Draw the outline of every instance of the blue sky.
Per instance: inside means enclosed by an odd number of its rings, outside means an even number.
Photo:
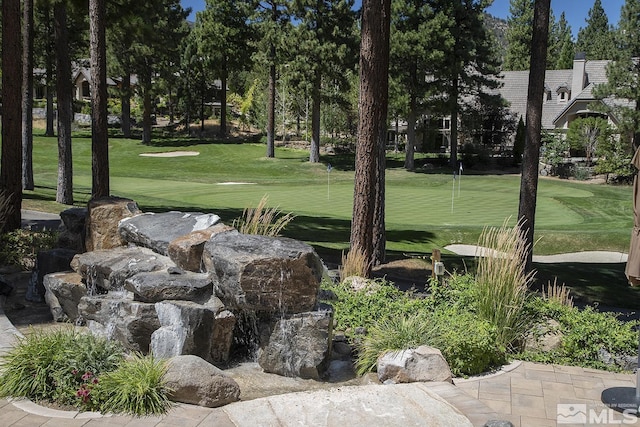
[[[551,5],[557,20],[564,11],[575,38],[579,29],[585,26],[589,11],[593,5],[593,0],[552,0]],[[625,0],[602,0],[603,7],[611,25],[617,25],[619,18],[621,8]],[[494,0],[493,4],[487,11],[497,17],[507,19],[509,15],[509,0]],[[191,7],[194,12],[204,9],[205,4],[205,0],[181,0],[183,7]],[[361,0],[356,0],[357,8],[361,4]],[[195,19],[195,13],[190,17],[191,21]]]
[[[594,0],[552,0],[551,5],[554,14],[557,20],[563,11],[575,37],[576,37],[579,29],[586,26],[586,22],[589,10],[593,7]],[[602,0],[601,2],[609,21],[610,25],[617,25],[624,0]],[[486,10],[491,14],[500,18],[507,19],[509,15],[509,0],[494,0],[493,5]]]

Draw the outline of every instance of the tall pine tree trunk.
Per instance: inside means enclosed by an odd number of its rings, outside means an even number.
[[[55,48],[45,51],[45,65],[46,69],[45,73],[46,99],[46,125],[45,136],[54,136],[54,94],[55,90],[54,73],[54,66]],[[50,40],[55,40],[54,30],[51,25],[51,7],[50,5],[45,8],[45,36]],[[55,46],[55,41],[53,43]]]
[[[34,190],[33,165],[33,160],[32,156],[33,150],[33,67],[34,8],[34,4],[33,0],[24,0],[23,5],[23,67],[22,92],[23,96],[22,101],[22,186],[24,190]]]
[[[106,18],[106,0],[89,0],[90,34],[91,93],[92,116],[92,198],[108,197],[110,193],[109,176],[108,139],[107,106],[106,57],[106,36],[105,32]]]
[[[314,80],[312,92],[312,115],[311,122],[312,130],[309,162],[316,163],[320,161],[320,134],[321,102],[321,75],[319,70],[316,70],[316,74]]]
[[[2,113],[2,139],[0,173],[0,190],[8,200],[7,208],[0,212],[0,219],[1,233],[21,228],[21,212],[22,194],[21,171],[22,162],[21,133],[22,115],[21,111],[22,73],[21,53],[20,6],[20,0],[3,0],[2,6],[2,96],[4,107]]]
[[[362,6],[362,37],[360,51],[360,89],[358,135],[356,150],[354,200],[350,242],[352,251],[358,251],[364,256],[366,268],[365,276],[369,277],[374,263],[374,242],[380,243],[379,236],[373,236],[384,226],[384,222],[379,222],[380,218],[384,218],[384,193],[381,189],[384,185],[384,175],[381,159],[381,141],[386,137],[386,124],[388,101],[389,30],[390,22],[390,0],[364,0]]]
[[[227,134],[227,85],[227,66],[226,57],[223,56],[222,72],[221,85],[221,104],[220,127],[220,136],[225,137]]]
[[[270,49],[270,58],[271,62],[269,68],[269,75],[267,101],[267,124],[266,128],[267,138],[267,147],[266,156],[270,158],[275,157],[275,109],[276,87],[276,75],[275,56],[276,52],[275,45],[271,44]],[[274,3],[273,7],[276,7]]]
[[[125,138],[131,138],[131,77],[130,72],[126,71],[122,78],[121,103],[121,129]]]
[[[142,143],[148,146],[151,142],[152,120],[151,115],[152,111],[151,88],[151,67],[146,67],[145,71],[141,81],[141,86],[143,94],[143,116]]]
[[[550,0],[536,0],[534,7],[534,21],[526,114],[526,137],[523,157],[518,218],[524,228],[527,247],[526,262],[526,270],[530,271],[532,266],[535,220],[537,197],[539,158],[541,141],[541,130],[542,110],[547,53],[549,17],[550,11]]]
[[[458,73],[456,73],[453,80],[450,103],[451,103],[451,114],[450,127],[451,131],[450,146],[450,164],[454,171],[458,168],[457,162],[458,152],[458,104],[459,88]]]
[[[69,205],[73,204],[73,182],[71,136],[71,125],[73,117],[72,102],[71,62],[69,52],[69,42],[67,24],[67,10],[65,2],[56,2],[54,6],[55,38],[57,63],[56,72],[58,146],[58,176],[56,202]]]
[[[414,170],[415,166],[414,160],[415,158],[415,137],[416,115],[416,103],[415,96],[412,95],[411,98],[409,111],[407,115],[407,138],[405,150],[405,160],[404,165],[405,169],[410,170]]]

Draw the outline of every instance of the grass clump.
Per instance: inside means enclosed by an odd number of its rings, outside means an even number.
[[[171,390],[166,385],[164,378],[167,368],[166,361],[156,359],[151,356],[146,357],[140,354],[135,354],[130,358],[126,359],[118,368],[103,375],[94,391],[100,402],[100,410],[104,412],[117,412],[135,416],[152,415],[160,415],[166,413],[171,408],[171,403],[168,397]]]
[[[558,303],[570,307],[574,307],[573,299],[570,295],[570,289],[565,286],[565,284],[559,285],[557,283],[557,278],[554,278],[554,282],[549,281],[546,287],[546,291],[544,288],[542,295],[544,299],[557,302]]]
[[[245,208],[241,217],[238,218],[233,221],[233,226],[238,229],[241,233],[276,237],[281,234],[279,233],[296,217],[291,212],[283,215],[281,210],[277,207],[267,208],[268,197],[265,194],[261,199],[256,208]]]
[[[346,255],[342,252],[340,271],[339,269],[340,276],[340,280],[343,281],[348,277],[354,276],[365,277],[368,265],[364,252],[359,248],[353,248]]]
[[[510,350],[519,348],[522,337],[528,325],[528,321],[524,307],[527,297],[528,287],[534,277],[534,273],[525,271],[526,254],[529,248],[526,243],[524,231],[520,222],[513,227],[508,227],[506,219],[501,227],[484,228],[479,240],[479,246],[489,251],[477,259],[476,288],[476,306],[478,316],[496,327],[498,335],[497,340],[499,345]]]
[[[23,397],[38,401],[46,401],[83,410],[96,410],[115,413],[124,413],[138,416],[164,414],[169,408],[168,391],[162,379],[166,369],[164,364],[151,358],[138,355],[126,360],[124,350],[119,343],[78,331],[70,327],[54,331],[32,330],[24,337],[19,338],[17,343],[0,361],[0,397]]]

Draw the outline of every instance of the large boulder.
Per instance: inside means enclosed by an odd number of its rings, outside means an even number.
[[[82,298],[78,307],[79,316],[86,321],[90,331],[96,335],[104,337],[108,339],[121,341],[128,349],[145,353],[149,351],[152,333],[160,327],[154,304],[137,302],[133,301],[129,295],[121,295],[117,292],[111,292],[105,295],[87,296]]]
[[[122,220],[118,227],[119,232],[122,238],[128,242],[149,248],[163,255],[167,255],[167,250],[169,243],[175,239],[196,231],[204,230],[217,223],[220,219],[218,215],[195,212],[187,213],[173,211],[164,213],[146,213]]]
[[[87,251],[115,248],[126,244],[118,232],[118,225],[121,220],[142,213],[137,205],[133,200],[115,197],[107,197],[90,200],[88,204],[88,212],[86,220],[86,238],[85,245]]]
[[[434,382],[448,382],[452,383],[452,375],[448,364],[438,349],[427,346],[421,346],[415,349],[408,349],[388,352],[379,357],[377,363],[377,370],[379,380],[384,383]]]
[[[324,268],[321,260],[310,245],[292,239],[240,234],[236,232],[227,232],[214,235],[205,245],[203,260],[205,267],[214,277],[215,292],[227,307],[248,311],[279,313],[299,313],[313,310],[316,304],[317,295]]]
[[[61,219],[64,225],[63,230],[57,238],[56,247],[71,249],[79,253],[85,252],[85,231],[86,219],[88,212],[88,208],[70,208],[60,213]]]
[[[218,223],[206,229],[195,231],[183,236],[177,238],[170,242],[167,248],[167,255],[181,268],[190,271],[199,272],[203,270],[202,259],[205,244],[213,235],[224,232],[235,230],[233,227]]]
[[[188,301],[167,301],[156,303],[155,308],[161,327],[152,333],[150,350],[156,357],[168,358],[179,355],[189,354],[198,356],[210,362],[219,362],[224,363],[228,362],[231,343],[230,339],[235,323],[232,313],[224,310],[220,313],[216,313],[212,308]],[[225,341],[220,342],[216,340],[216,330],[218,315],[220,315],[221,322],[227,329],[227,333],[218,333]],[[217,359],[212,358],[215,353]],[[230,317],[233,321],[229,322]]]
[[[31,301],[43,301],[45,293],[44,282],[44,277],[48,274],[56,272],[70,271],[70,264],[76,253],[74,250],[59,248],[38,252],[36,258],[35,277],[37,281],[30,283],[26,298]]]
[[[173,401],[208,407],[219,407],[239,400],[240,394],[240,388],[236,381],[225,375],[223,371],[199,357],[192,355],[180,355],[168,360],[168,369],[164,377],[167,387],[172,390],[170,397]]]
[[[124,288],[129,291],[133,292],[135,300],[145,302],[154,303],[166,300],[180,300],[204,302],[212,296],[213,290],[213,286],[211,278],[206,274],[200,273],[186,272],[177,268],[170,268],[166,270],[140,273],[126,279],[124,284]]]
[[[108,250],[94,251],[76,255],[71,263],[71,268],[81,275],[91,293],[98,293],[104,290],[122,290],[126,279],[140,273],[165,270],[176,266],[169,258],[158,254],[147,248],[131,247],[121,247]]]
[[[290,377],[298,377],[318,380],[322,378],[327,367],[331,351],[333,312],[329,306],[324,306],[325,310],[297,314],[285,319],[278,320],[275,325],[267,343],[260,350],[258,354],[258,362],[264,371]]]
[[[78,274],[74,272],[61,272],[49,274],[44,278],[44,286],[46,290],[45,299],[50,308],[55,321],[70,321],[75,322],[78,317],[78,305],[82,297],[86,296],[87,292],[86,286],[82,281],[82,277]]]

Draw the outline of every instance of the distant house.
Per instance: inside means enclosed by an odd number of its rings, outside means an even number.
[[[74,69],[72,76],[74,91],[74,99],[79,101],[90,100],[90,88],[91,76],[89,68],[79,67]],[[107,76],[107,87],[119,87],[119,83]],[[133,75],[131,85],[135,85],[137,81]]]
[[[597,116],[605,118],[614,126],[618,126],[618,119],[614,116],[609,116],[593,109],[594,103],[611,103],[616,101],[611,99],[599,100],[592,94],[596,85],[607,82],[606,67],[610,60],[588,60],[579,53],[573,63],[573,68],[568,70],[547,70],[545,74],[545,90],[542,114],[542,128],[548,131],[565,131],[573,120],[580,117]],[[499,90],[502,97],[508,101],[510,112],[519,117],[526,118],[526,108],[529,71],[507,71],[502,73],[503,79],[503,86]]]

